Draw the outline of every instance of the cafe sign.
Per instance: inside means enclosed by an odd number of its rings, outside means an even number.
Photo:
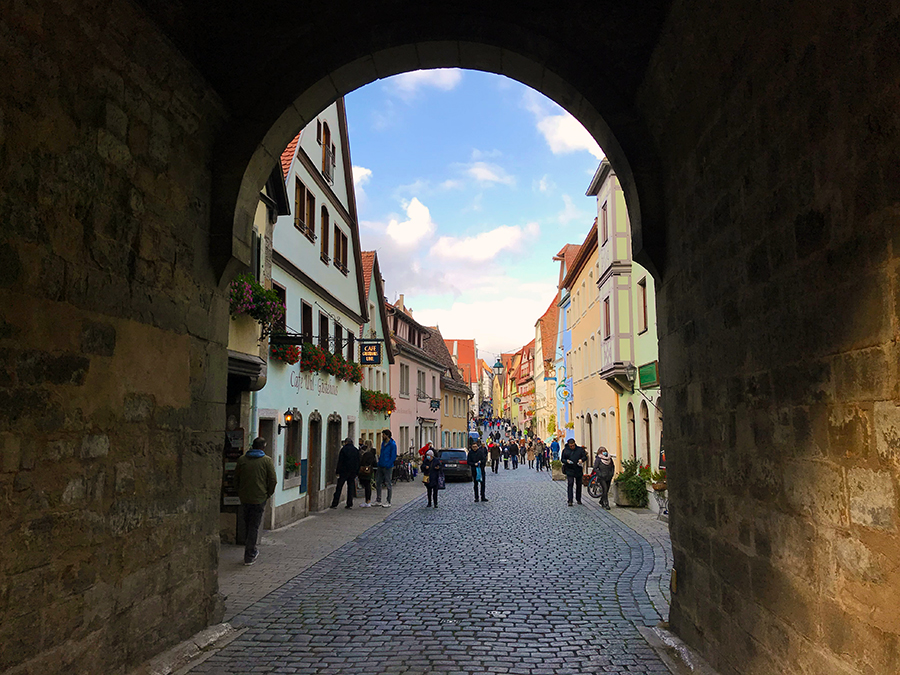
[[[382,361],[382,342],[364,342],[360,341],[360,364],[364,366],[374,366],[381,365]]]

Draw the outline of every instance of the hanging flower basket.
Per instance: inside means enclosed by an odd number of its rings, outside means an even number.
[[[293,345],[270,345],[270,353],[273,359],[279,360],[288,364],[293,365],[299,362],[301,357],[301,352],[300,347]]]
[[[257,321],[261,328],[261,338],[267,337],[272,331],[275,325],[283,320],[285,313],[285,308],[277,294],[274,290],[266,289],[261,285],[249,274],[241,274],[231,282],[229,297],[231,318],[235,319],[243,315],[248,315]]]
[[[363,375],[362,367],[357,363],[348,361],[340,354],[333,354],[311,343],[304,343],[301,350],[300,363],[301,371],[308,372],[323,372],[334,376],[338,379],[356,384],[362,381]]]
[[[372,390],[361,389],[361,406],[363,410],[384,414],[388,414],[392,412],[397,408],[394,399],[388,394]]]

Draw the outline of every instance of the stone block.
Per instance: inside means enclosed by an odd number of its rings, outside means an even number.
[[[133,494],[135,490],[135,476],[134,463],[130,461],[117,463],[115,467],[115,492],[118,494]]]
[[[155,407],[155,396],[135,393],[129,393],[125,395],[124,406],[124,417],[127,422],[145,422],[152,417]]]
[[[21,454],[21,442],[19,436],[11,433],[0,434],[0,471],[7,473],[17,472],[20,466]]]
[[[110,448],[110,442],[109,437],[105,434],[90,434],[83,437],[81,445],[81,458],[94,458],[106,456],[109,452]]]
[[[896,530],[897,497],[891,473],[862,468],[847,469],[847,487],[849,498],[850,521],[854,524],[870,528]]]
[[[784,466],[784,500],[787,506],[795,512],[814,520],[833,525],[843,526],[848,524],[846,505],[846,492],[843,475],[839,468],[826,462],[808,461],[791,461]]]
[[[871,410],[863,407],[851,404],[843,406],[832,406],[828,421],[829,453],[831,457],[837,460],[853,458],[865,459],[869,456],[872,436]]]
[[[84,353],[100,356],[105,356],[110,357],[114,355],[116,343],[116,331],[114,326],[110,324],[97,322],[88,322],[83,323],[81,335],[81,348]]]
[[[877,455],[883,466],[891,468],[895,471],[900,470],[900,407],[893,401],[879,401],[874,404],[874,425],[875,447]]]

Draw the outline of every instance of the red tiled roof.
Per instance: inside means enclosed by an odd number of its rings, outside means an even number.
[[[462,370],[464,380],[469,384],[477,382],[480,376],[477,366],[477,359],[475,339],[446,339],[445,337],[444,341],[452,356],[454,345],[456,342],[457,365]]]
[[[597,248],[598,243],[597,218],[594,218],[592,225],[586,237],[572,263],[570,267],[567,263],[566,276],[562,282],[561,287],[569,288],[575,281],[583,269],[592,252]]]
[[[542,350],[542,354],[538,356],[544,361],[552,358],[555,353],[555,347],[558,327],[559,309],[557,305],[559,297],[559,291],[554,297],[548,308],[538,321],[541,330]]]
[[[299,132],[281,154],[281,163],[283,176],[286,180],[292,162],[295,155],[298,142],[301,134]]]
[[[564,276],[563,271],[567,273],[573,264],[582,246],[578,244],[566,244],[552,260],[565,263],[561,267],[558,285],[561,289]]]
[[[361,261],[364,280],[364,286],[365,296],[368,301],[370,288],[374,267],[376,255],[376,251],[361,251]]]

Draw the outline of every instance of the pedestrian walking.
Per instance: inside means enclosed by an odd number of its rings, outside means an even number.
[[[392,472],[397,459],[397,446],[392,437],[392,433],[389,428],[382,431],[383,438],[376,469],[376,504],[390,509],[392,496]],[[386,485],[386,493],[387,501],[382,504],[382,488]]]
[[[569,439],[562,453],[562,460],[563,470],[567,477],[567,486],[568,506],[573,506],[573,486],[577,504],[582,505],[581,499],[583,470],[584,466],[588,459],[585,451],[583,447],[577,446],[574,439]]]
[[[245,542],[244,565],[250,566],[256,562],[259,552],[257,545],[260,527],[265,508],[265,503],[274,493],[277,483],[277,478],[273,461],[265,454],[266,440],[260,436],[253,440],[251,449],[237,459],[234,476],[234,486],[238,494],[245,525]]]
[[[514,470],[518,468],[519,458],[520,449],[518,444],[514,440],[510,447],[510,458],[512,466]]]
[[[501,452],[500,446],[495,443],[496,442],[491,442],[488,447],[490,455],[492,470],[493,473],[498,473],[500,460]]]
[[[360,506],[364,508],[371,507],[372,485],[372,481],[374,477],[375,469],[377,463],[375,450],[369,441],[364,441],[361,445],[360,466],[358,475],[360,483],[364,490],[365,502]]]
[[[502,450],[501,452],[505,471],[509,469],[510,448],[509,444],[502,445]]]
[[[426,487],[428,498],[428,507],[438,508],[438,498],[439,482],[442,477],[443,469],[443,463],[440,459],[435,457],[433,450],[429,449],[426,454],[421,466],[423,475],[423,482]]]
[[[330,508],[335,509],[339,503],[342,490],[345,484],[347,485],[347,498],[346,509],[352,509],[355,492],[355,480],[360,468],[360,455],[358,450],[349,437],[344,440],[339,453],[335,472],[338,478],[332,502]]]
[[[607,510],[610,510],[608,497],[611,481],[615,472],[615,465],[606,448],[601,445],[593,465],[594,470],[597,472],[597,476],[601,489],[601,494],[599,500],[600,505]]]
[[[553,439],[550,445],[551,457],[552,460],[558,460],[560,451],[560,445],[557,438],[553,438]]]
[[[485,502],[489,500],[485,497],[486,487],[486,475],[487,453],[482,443],[471,446],[467,456],[467,463],[472,474],[475,502],[479,502],[479,483],[480,485],[480,501]]]

